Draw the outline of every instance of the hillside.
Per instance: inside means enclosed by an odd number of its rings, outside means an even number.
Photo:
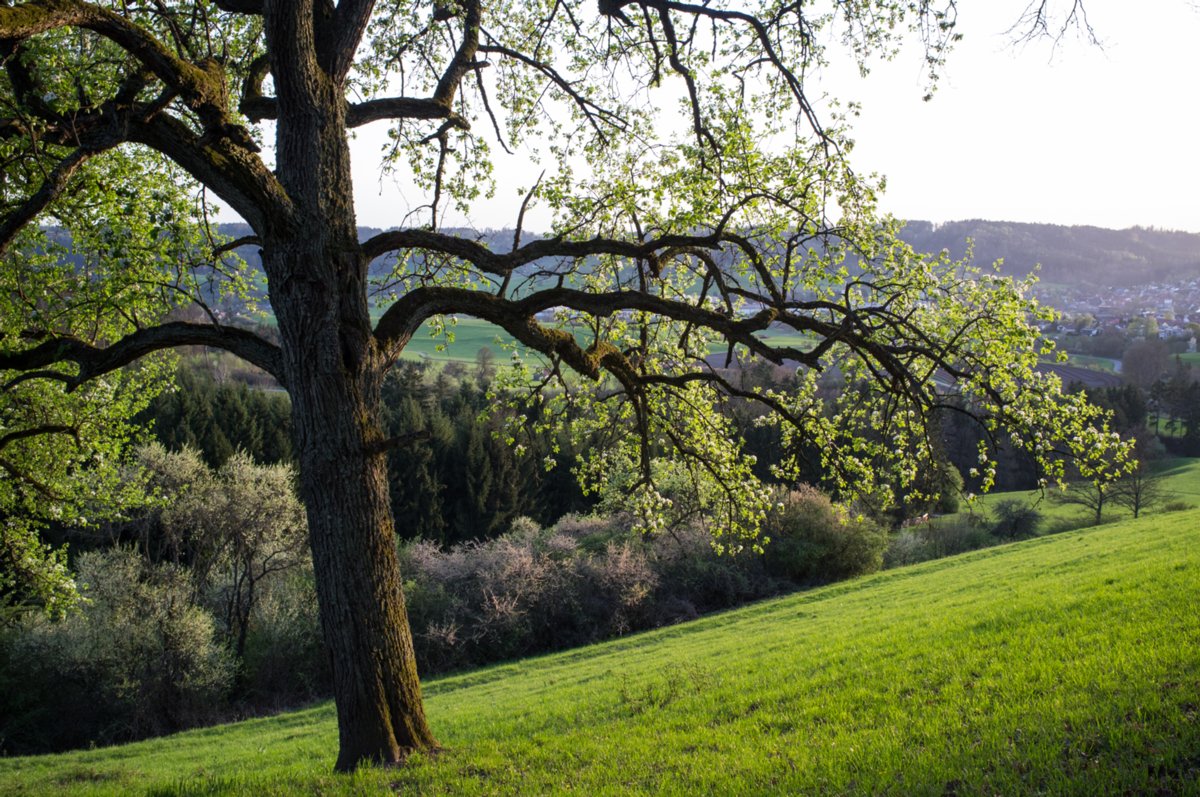
[[[1190,511],[1055,536],[894,571],[591,648],[436,680],[426,684],[429,713],[446,751],[393,771],[364,771],[347,780],[330,775],[336,734],[330,706],[122,747],[31,759],[0,760],[1,794],[411,794],[579,793],[588,794],[1099,794],[1200,794],[1200,581],[1200,511]]]
[[[1003,272],[1022,277],[1040,264],[1040,277],[1044,282],[1109,288],[1135,286],[1151,282],[1193,281],[1200,273],[1200,234],[1141,228],[1114,230],[1088,226],[1072,226],[975,220],[964,220],[935,225],[925,221],[910,221],[900,236],[919,251],[936,252],[946,249],[956,258],[965,256],[968,238],[973,241],[975,263],[988,264],[1004,259]]]
[[[1200,273],[1200,233],[1141,228],[1117,230],[1088,226],[1075,226],[979,220],[964,220],[935,224],[914,219],[908,222],[900,236],[920,252],[949,251],[956,259],[965,256],[969,239],[973,242],[974,262],[987,265],[1002,259],[1004,273],[1023,276],[1040,264],[1040,277],[1046,282],[1112,288],[1155,282],[1193,281]],[[474,239],[501,253],[512,247],[512,230],[450,231]],[[221,232],[235,238],[250,234],[247,225],[221,224]],[[250,260],[257,260],[257,248],[245,246],[239,251]],[[362,241],[382,231],[364,227],[359,232]]]

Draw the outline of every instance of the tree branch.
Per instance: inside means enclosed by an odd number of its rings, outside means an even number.
[[[238,109],[251,120],[256,121],[275,118],[278,114],[277,105],[274,98],[265,97],[262,93],[262,84],[270,70],[270,60],[268,55],[264,53],[255,58],[250,65],[242,86],[242,96]]]
[[[463,4],[463,38],[450,63],[438,82],[433,94],[433,100],[449,108],[454,99],[463,78],[475,66],[475,56],[478,48],[482,15],[481,0],[467,0]]]
[[[74,436],[78,442],[78,430],[72,426],[60,424],[45,424],[33,427],[10,432],[0,437],[0,452],[9,445],[20,440],[50,434],[64,434]]]
[[[498,254],[475,242],[455,236],[417,228],[382,232],[362,244],[362,253],[369,259],[400,249],[425,249],[450,255],[471,263],[482,271],[498,275],[504,275],[519,267],[543,258],[582,258],[598,255],[613,255],[631,258],[653,259],[658,250],[675,247],[717,248],[721,239],[720,232],[703,235],[666,235],[641,242],[626,241],[598,237],[580,241],[565,240],[560,237],[538,239],[508,253]]]
[[[230,241],[213,249],[213,256],[218,257],[244,246],[251,246],[256,245],[261,246],[261,240],[259,236],[252,235],[250,236],[244,236]]]
[[[112,41],[134,57],[178,93],[188,107],[199,114],[206,125],[224,126],[229,124],[224,105],[224,90],[221,67],[214,61],[208,61],[199,66],[177,57],[143,28],[112,11],[80,0],[33,0],[15,7],[0,7],[0,38],[12,41],[20,41],[61,27],[77,27],[90,30]]]
[[[347,112],[347,127],[354,128],[376,121],[388,119],[446,119],[454,122],[460,129],[467,130],[470,126],[466,119],[450,109],[449,103],[444,103],[432,98],[393,97],[395,98],[380,98],[349,105]]]
[[[557,86],[580,110],[600,139],[607,143],[609,139],[601,125],[602,122],[622,131],[628,128],[628,121],[617,114],[598,105],[587,98],[561,74],[549,64],[543,62],[526,54],[498,44],[488,44],[479,47],[479,52],[499,55],[524,64],[543,75],[546,79]]]
[[[214,4],[220,9],[226,12],[253,15],[262,15],[264,8],[263,0],[213,0]]]
[[[0,351],[0,370],[30,371],[57,364],[72,363],[78,366],[78,374],[64,375],[62,380],[69,391],[90,380],[111,372],[154,352],[184,346],[206,346],[227,351],[257,366],[282,382],[282,370],[278,348],[251,332],[235,328],[179,322],[172,322],[135,331],[108,346],[98,347],[75,338],[52,338],[32,348],[19,351]]]
[[[5,216],[0,224],[0,256],[4,253],[17,234],[65,190],[75,172],[91,157],[115,145],[119,141],[113,140],[107,146],[77,149],[57,164],[46,177],[38,191],[31,196],[15,210]]]
[[[327,73],[334,82],[340,84],[345,78],[350,68],[375,4],[375,0],[340,0],[335,11],[333,35],[329,39],[329,51],[321,55]]]
[[[294,212],[294,204],[273,173],[258,156],[222,137],[211,138],[198,136],[181,121],[165,115],[159,115],[150,120],[131,124],[129,140],[146,145],[170,158],[200,182],[210,188],[230,205],[252,228],[261,233],[272,224],[291,222]]]

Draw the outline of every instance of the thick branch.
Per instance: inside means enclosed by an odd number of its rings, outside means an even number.
[[[325,68],[331,79],[340,84],[344,80],[350,68],[375,4],[373,0],[341,0],[337,6],[334,19],[334,32],[329,41],[330,52],[322,54]]]
[[[96,110],[80,112],[49,123],[33,124],[21,118],[0,119],[0,139],[35,138],[45,144],[73,147],[92,155],[124,142],[139,143],[158,151],[185,169],[198,181],[212,189],[254,228],[261,232],[269,219],[288,219],[292,210],[292,203],[273,174],[257,155],[225,136],[198,136],[183,122],[160,112],[162,102],[119,107],[111,102]],[[62,192],[63,182],[86,158],[82,154],[68,157],[52,173],[38,195],[30,199],[27,208],[10,217],[0,241],[0,249],[19,228],[17,214],[25,224],[32,219],[31,210],[41,211]]]
[[[475,65],[475,56],[478,48],[482,13],[480,0],[467,0],[463,5],[463,38],[450,63],[440,79],[433,95],[433,100],[448,108],[453,101],[463,78]]]
[[[238,109],[251,120],[258,121],[275,118],[278,112],[275,100],[262,94],[262,84],[269,73],[270,67],[270,58],[265,54],[261,54],[253,60],[244,79],[242,89],[242,97]]]
[[[172,322],[135,331],[108,346],[98,347],[74,338],[53,338],[25,351],[0,352],[0,370],[29,371],[63,363],[72,363],[78,366],[78,373],[62,379],[69,389],[125,366],[153,352],[184,346],[205,346],[227,351],[253,364],[281,380],[280,354],[277,347],[252,333],[241,329],[180,322]]]
[[[4,253],[9,245],[22,228],[32,221],[53,201],[65,190],[75,172],[90,158],[103,149],[82,148],[73,152],[57,164],[46,177],[38,191],[12,212],[6,215],[0,223],[0,254]]]
[[[220,9],[227,12],[254,15],[262,15],[264,6],[263,0],[214,0],[214,4]]]
[[[469,129],[469,123],[465,118],[451,110],[448,103],[444,104],[432,98],[419,98],[398,97],[394,98],[380,98],[350,105],[347,110],[347,126],[352,128],[361,126],[375,121],[390,119],[446,119],[454,122],[462,129]]]
[[[778,318],[778,314],[769,311],[741,320],[692,304],[634,291],[614,291],[602,293],[590,293],[569,288],[547,289],[517,300],[502,299],[494,294],[456,288],[433,287],[414,290],[393,304],[380,320],[375,335],[384,346],[407,338],[429,317],[440,314],[461,313],[483,319],[500,326],[521,339],[517,333],[529,325],[538,313],[558,307],[567,308],[595,316],[607,317],[622,311],[643,311],[671,319],[693,323],[719,332],[732,342],[744,344],[756,353],[774,362],[781,362],[786,358],[806,362],[809,354],[799,349],[768,346],[754,336]],[[561,330],[544,329],[539,335],[547,335],[548,349],[533,343],[527,344],[549,355],[560,348],[559,336],[572,337]],[[832,335],[837,329],[833,325],[813,319],[796,318],[797,328]]]
[[[8,40],[19,41],[59,28],[72,26],[91,30],[111,40],[135,58],[176,91],[188,106],[198,113],[206,122],[226,123],[223,96],[224,90],[220,66],[212,61],[199,66],[179,58],[145,30],[116,13],[80,0],[34,0],[14,7],[0,7],[0,37]]]
[[[290,107],[305,108],[319,107],[319,96],[328,79],[317,60],[313,0],[295,0],[289,1],[278,0],[268,4],[264,19],[264,29],[277,98]]]
[[[78,430],[72,426],[60,424],[46,424],[18,430],[0,436],[0,452],[9,445],[24,439],[28,439],[50,434],[63,434],[73,436],[78,440]]]
[[[626,241],[599,237],[580,241],[566,240],[558,237],[538,239],[506,254],[497,254],[478,243],[455,236],[421,229],[411,228],[380,233],[362,244],[363,255],[371,259],[393,251],[403,249],[425,249],[450,255],[471,263],[484,272],[500,275],[504,275],[519,267],[544,258],[582,258],[599,255],[612,255],[631,258],[654,258],[656,251],[676,247],[693,247],[716,248],[720,240],[720,233],[704,235],[667,235],[642,242]]]
[[[787,304],[785,308],[771,307],[741,320],[700,305],[635,291],[586,292],[569,288],[547,289],[513,301],[490,293],[449,287],[433,287],[414,290],[391,306],[379,321],[374,335],[383,347],[402,346],[425,320],[434,315],[462,313],[496,324],[524,344],[548,356],[559,356],[578,372],[597,379],[600,369],[615,351],[603,343],[600,349],[582,349],[569,332],[538,325],[534,319],[539,312],[561,307],[596,317],[608,317],[624,311],[639,311],[718,332],[730,345],[740,345],[756,356],[778,365],[788,360],[813,368],[821,368],[821,358],[834,343],[845,344],[863,355],[879,380],[890,382],[895,390],[918,396],[924,390],[906,362],[917,353],[948,369],[953,367],[940,349],[913,344],[903,324],[889,326],[895,332],[888,343],[865,322],[875,316],[873,307],[855,308],[822,301]],[[776,323],[817,337],[819,342],[809,349],[771,344],[756,335]]]
[[[294,209],[293,204],[273,173],[257,155],[222,137],[214,138],[196,136],[183,122],[165,115],[160,115],[149,121],[131,125],[130,140],[148,146],[170,158],[200,182],[213,190],[258,232],[262,233],[273,225],[290,221]]]

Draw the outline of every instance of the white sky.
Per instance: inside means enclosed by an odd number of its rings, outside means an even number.
[[[860,172],[877,172],[888,177],[882,207],[898,217],[939,221],[973,218],[1125,228],[1136,225],[1200,232],[1200,6],[1187,0],[1087,0],[1086,7],[1102,48],[1071,35],[1055,48],[1047,41],[1015,46],[1008,31],[1024,9],[1024,0],[962,0],[958,26],[964,37],[950,57],[932,102],[923,102],[926,75],[917,49],[875,67],[865,81],[852,69],[831,68],[823,77],[819,88],[844,100],[859,100],[863,112],[853,126],[857,146],[851,159]],[[374,124],[355,141],[359,224],[388,228],[403,223],[403,210],[422,196],[379,181],[370,165],[376,161],[384,129]],[[474,211],[469,222],[479,227],[511,227],[518,203],[513,184],[530,184],[529,166],[518,162],[503,167],[497,198]],[[1057,0],[1059,9],[1070,5],[1070,0]]]

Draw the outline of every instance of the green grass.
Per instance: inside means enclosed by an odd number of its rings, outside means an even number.
[[[1042,514],[1045,521],[1043,528],[1052,531],[1064,528],[1073,528],[1089,524],[1092,518],[1092,511],[1078,505],[1061,504],[1052,500],[1052,491],[1043,492],[1035,490],[993,493],[975,498],[972,508],[964,506],[962,512],[989,512],[999,501],[1012,500],[1023,500],[1036,507]],[[1165,502],[1181,501],[1194,507],[1200,507],[1200,458],[1168,458],[1154,463],[1154,469],[1165,477]],[[1104,508],[1104,518],[1106,522],[1131,519],[1133,514],[1128,510],[1112,504]]]
[[[329,706],[121,747],[46,757],[0,760],[0,794],[226,794],[729,794],[1200,794],[1200,511],[1162,515],[1000,547],[869,577],[585,649],[439,679],[426,683],[428,712],[446,752],[434,758],[418,755],[400,770],[367,769],[348,779],[331,775],[337,736]]]
[[[407,359],[427,359],[437,362],[456,361],[474,363],[480,348],[486,348],[491,350],[498,365],[507,358],[507,350],[504,346],[513,344],[513,339],[501,329],[487,322],[472,318],[458,318],[457,324],[448,328],[453,332],[454,340],[448,343],[444,336],[432,337],[427,324],[421,327],[406,346],[402,356]]]
[[[1075,366],[1108,372],[1115,372],[1115,361],[1111,358],[1080,354],[1068,353],[1067,364]]]

